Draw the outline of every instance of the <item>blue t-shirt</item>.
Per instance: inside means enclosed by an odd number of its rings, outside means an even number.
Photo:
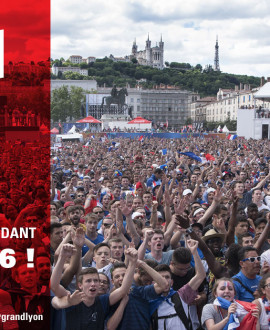
[[[160,296],[155,292],[154,285],[150,285],[146,286],[132,286],[129,295],[129,300],[126,306],[123,316],[122,320],[117,329],[118,330],[138,330],[138,329],[142,330],[150,328],[150,314],[149,301],[155,299],[156,299]],[[119,302],[113,306],[113,312],[115,311],[119,304]]]
[[[93,305],[88,307],[82,302],[79,304],[65,309],[66,313],[66,330],[72,330],[76,329],[85,330],[91,329],[92,330],[104,330],[104,322],[107,315],[109,311],[109,296],[110,295],[107,294],[96,297]]]
[[[259,282],[260,282],[261,278],[261,276],[256,275],[256,278],[252,279],[247,278],[241,271],[239,273],[232,277],[234,278],[238,278],[242,283],[244,285],[248,288],[253,292],[255,292],[257,290]],[[254,301],[254,296],[243,287],[239,282],[233,280],[236,291],[236,296],[238,300],[243,301],[250,302]]]
[[[99,234],[98,234],[97,238],[95,240],[91,240],[87,235],[84,236],[94,244],[97,245],[99,243],[103,242],[104,240],[104,239],[103,235]],[[85,244],[82,248],[82,256],[84,256],[89,249],[87,245]]]

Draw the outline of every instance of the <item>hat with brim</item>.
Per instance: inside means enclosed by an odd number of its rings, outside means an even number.
[[[206,232],[204,236],[203,235],[202,240],[204,240],[204,242],[205,242],[210,239],[215,238],[221,238],[223,242],[224,238],[225,240],[225,235],[221,233],[216,232],[214,229],[210,229],[210,230]]]

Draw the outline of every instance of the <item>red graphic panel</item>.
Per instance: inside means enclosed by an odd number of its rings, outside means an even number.
[[[4,78],[0,79],[0,329],[50,329],[50,292],[49,288],[50,270],[50,122],[50,0],[39,1],[27,0],[25,1],[6,1],[1,5],[0,18],[0,30],[4,30]]]

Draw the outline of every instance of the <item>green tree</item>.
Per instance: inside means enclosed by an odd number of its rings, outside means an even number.
[[[58,122],[60,120],[65,123],[67,117],[71,115],[72,111],[71,110],[71,105],[69,92],[67,86],[63,86],[59,88],[52,91],[51,100],[51,118],[52,118],[54,122]]]
[[[138,62],[136,58],[132,58],[131,60],[133,64],[137,64]]]
[[[71,112],[70,116],[71,116],[76,119],[80,118],[80,113],[81,105],[84,104],[85,104],[85,91],[80,87],[71,86],[71,89],[69,95],[71,106]]]
[[[185,124],[186,125],[191,125],[193,123],[192,118],[191,119],[190,117],[186,119]]]
[[[81,80],[83,79],[83,75],[82,75],[77,72],[67,71],[68,72],[64,72],[65,79],[70,80]]]
[[[59,88],[54,90],[53,90],[51,98],[51,115],[52,119],[56,122],[60,120],[65,123],[67,117],[78,119],[80,116],[80,111],[81,105],[85,103],[85,91],[79,87],[71,86],[70,92],[67,86],[63,86]]]

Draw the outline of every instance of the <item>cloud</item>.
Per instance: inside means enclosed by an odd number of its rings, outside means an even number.
[[[213,64],[216,38],[218,34],[220,49],[220,62],[221,70],[228,72],[233,69],[237,73],[259,75],[268,75],[270,70],[268,57],[270,40],[269,27],[270,23],[270,0],[245,0],[244,5],[242,0],[230,0],[224,1],[208,0],[204,2],[200,0],[190,0],[182,3],[177,0],[157,1],[147,0],[127,0],[107,1],[103,0],[86,2],[66,0],[52,1],[52,58],[68,57],[73,54],[80,54],[84,56],[94,56],[102,58],[111,54],[118,56],[129,55],[134,38],[136,38],[139,50],[144,50],[148,32],[153,46],[159,41],[161,33],[165,44],[165,61],[189,62],[193,65],[199,63],[203,65]]]

